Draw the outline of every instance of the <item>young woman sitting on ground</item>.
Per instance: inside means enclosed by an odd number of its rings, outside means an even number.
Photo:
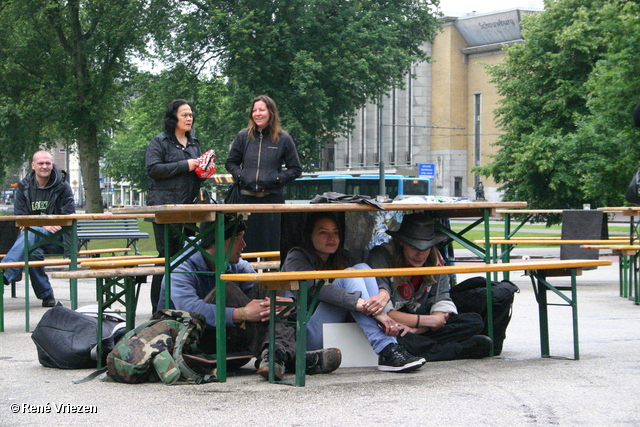
[[[401,333],[400,326],[383,311],[391,295],[386,291],[379,292],[375,278],[341,278],[323,286],[318,293],[319,304],[307,325],[307,349],[323,349],[323,323],[342,323],[352,316],[366,335],[373,349],[379,357],[378,369],[383,371],[406,372],[420,368],[425,362],[424,358],[411,356],[399,343],[395,337]],[[343,248],[344,234],[335,215],[331,213],[323,212],[309,215],[303,229],[303,245],[290,249],[280,271],[342,270],[349,265],[348,257]],[[353,269],[362,269],[369,268],[366,264],[357,264]]]

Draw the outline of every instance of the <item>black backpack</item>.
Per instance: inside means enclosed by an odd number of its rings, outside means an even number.
[[[512,306],[514,299],[514,294],[520,290],[516,285],[509,281],[505,280],[500,282],[492,281],[492,289],[493,333],[494,355],[498,355],[502,352],[503,342],[506,337],[506,330],[510,321],[512,313]],[[476,313],[480,315],[485,323],[485,327],[482,333],[488,336],[487,301],[486,278],[478,276],[466,280],[451,288],[450,293],[451,298],[457,308],[459,313]]]
[[[97,314],[91,315],[69,309],[59,304],[46,311],[31,335],[37,349],[39,362],[46,367],[65,369],[84,369],[97,367]],[[102,331],[102,364],[106,363],[106,356],[114,348],[115,344],[126,332],[126,322],[119,316],[103,314]]]

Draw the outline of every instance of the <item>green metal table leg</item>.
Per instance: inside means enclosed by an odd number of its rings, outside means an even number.
[[[309,283],[312,281],[306,281],[301,283],[300,289],[298,291],[297,307],[296,354],[296,365],[295,369],[296,373],[296,386],[305,387],[306,371],[306,338],[307,332],[306,327],[308,320],[307,304]]]
[[[105,306],[104,293],[104,278],[97,278],[96,283],[97,291],[99,296],[98,301],[98,307],[97,330],[97,367],[99,370],[102,366],[102,326],[103,314]]]
[[[579,361],[579,338],[578,323],[577,300],[577,286],[576,276],[577,274],[575,269],[571,269],[571,295],[572,295],[570,304],[572,308],[573,328],[574,350],[574,359]]]
[[[30,303],[29,304],[30,286],[29,263],[30,254],[28,242],[28,236],[29,228],[25,227],[23,231],[24,235],[24,258],[25,266],[23,270],[23,274],[25,285],[25,332],[30,332],[30,315],[29,311]]]

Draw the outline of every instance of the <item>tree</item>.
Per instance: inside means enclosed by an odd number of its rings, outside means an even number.
[[[0,134],[0,159],[15,162],[18,158],[27,159],[35,149],[62,141],[70,148],[77,149],[81,165],[88,212],[102,212],[102,201],[99,180],[99,161],[122,107],[121,95],[127,81],[135,70],[131,63],[133,54],[145,54],[151,35],[159,36],[162,22],[168,29],[171,21],[167,12],[174,6],[171,0],[6,0],[0,7],[0,18],[4,25],[0,38]]]
[[[145,169],[145,151],[152,137],[164,130],[163,115],[166,107],[172,100],[180,98],[189,100],[194,106],[195,122],[192,133],[200,142],[203,151],[213,149],[218,153],[225,153],[228,149],[230,134],[224,130],[226,121],[223,116],[225,101],[226,87],[220,79],[199,77],[180,64],[171,69],[162,71],[158,74],[142,73],[133,81],[130,96],[131,100],[124,112],[124,125],[114,132],[113,143],[105,156],[105,172],[112,178],[118,181],[129,181],[131,185],[142,191],[148,191],[149,181]],[[218,168],[226,157],[217,156],[216,161]]]
[[[228,119],[234,133],[247,125],[250,100],[263,92],[276,100],[286,129],[295,138],[302,163],[309,168],[318,160],[319,146],[333,139],[336,134],[350,129],[355,112],[368,101],[377,102],[380,95],[394,86],[401,87],[412,64],[428,58],[421,45],[432,40],[440,26],[431,8],[439,1],[398,0],[393,2],[364,0],[291,0],[287,1],[259,0],[227,2],[216,0],[183,0],[193,6],[184,10],[182,31],[178,36],[172,61],[181,61],[194,70],[204,69],[218,71],[227,79],[229,87]]]
[[[526,200],[532,208],[581,208],[585,202],[593,206],[618,205],[623,201],[624,190],[631,176],[630,165],[640,160],[640,151],[631,149],[630,143],[633,138],[637,141],[637,131],[630,128],[632,111],[638,99],[638,84],[635,77],[638,72],[637,46],[638,20],[638,2],[611,0],[560,0],[546,2],[545,12],[530,16],[523,21],[525,44],[508,47],[508,56],[504,63],[488,68],[503,100],[496,112],[499,124],[506,133],[496,142],[500,149],[491,163],[477,169],[481,175],[491,176],[502,185],[505,200]]]

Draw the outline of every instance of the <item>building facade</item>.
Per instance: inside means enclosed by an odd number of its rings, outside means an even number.
[[[472,167],[485,164],[490,160],[488,156],[497,150],[493,145],[500,134],[493,112],[500,100],[485,67],[499,63],[505,56],[503,46],[523,42],[520,23],[523,17],[540,10],[518,8],[498,12],[460,17],[443,17],[443,29],[436,37],[433,44],[425,44],[423,48],[432,60],[414,65],[403,89],[395,89],[382,99],[380,105],[368,104],[357,113],[354,130],[348,135],[338,138],[323,157],[327,160],[323,166],[338,171],[368,170],[374,173],[380,170],[380,159],[386,172],[418,176],[419,164],[428,164],[431,171],[436,165],[432,194],[476,199],[476,189],[483,187],[485,200],[500,201],[501,195],[494,181],[487,179],[482,180],[471,171]]]

